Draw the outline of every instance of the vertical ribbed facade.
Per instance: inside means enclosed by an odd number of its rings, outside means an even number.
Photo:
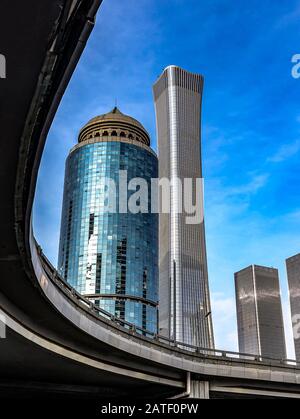
[[[158,215],[150,212],[151,194],[151,179],[158,177],[158,166],[157,157],[150,147],[149,136],[139,122],[115,109],[111,112],[97,117],[88,122],[79,135],[79,142],[71,151],[67,159],[66,166],[58,268],[60,273],[70,284],[105,310],[120,318],[157,334],[158,276]],[[143,179],[148,187],[148,212],[133,213],[128,210],[120,209],[119,204],[120,195],[125,193],[129,181],[138,178]],[[108,179],[113,182],[116,188],[116,211],[103,211],[111,185],[107,188],[104,182]],[[127,175],[127,183],[120,185],[120,173]],[[128,190],[128,199],[123,204],[127,205],[135,190]]]
[[[273,268],[253,265],[235,273],[235,279],[236,299],[238,328],[239,352],[246,353],[278,359],[286,359],[286,349],[281,301],[278,270]]]
[[[203,347],[214,347],[209,294],[206,251],[204,221],[194,225],[186,223],[186,214],[179,211],[181,198],[176,188],[171,188],[170,213],[160,213],[159,222],[159,323],[160,333],[178,341]],[[199,75],[190,73],[175,66],[169,66],[153,86],[155,103],[157,132],[159,155],[159,178],[167,178],[171,180],[189,178],[193,179],[202,178],[201,155],[201,127],[200,123],[203,82],[203,77]]]
[[[286,260],[287,274],[288,280],[290,301],[292,322],[293,324],[294,341],[296,358],[299,363],[300,361],[300,254],[291,257]]]

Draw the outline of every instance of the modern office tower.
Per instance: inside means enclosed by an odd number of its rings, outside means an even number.
[[[239,352],[246,353],[277,359],[286,359],[286,350],[283,319],[280,292],[278,270],[273,268],[253,265],[235,273],[235,279],[236,299],[238,328]]]
[[[128,183],[137,178],[142,178],[146,183],[146,193],[150,209],[151,178],[157,178],[158,163],[156,154],[151,150],[149,135],[139,122],[114,108],[111,112],[91,119],[80,131],[77,145],[70,151],[66,165],[58,269],[62,276],[77,290],[90,298],[103,309],[123,319],[153,332],[157,333],[158,273],[158,215],[144,209],[139,213],[139,197],[133,211],[127,211],[131,197],[135,203],[134,195],[138,189]]]
[[[188,224],[185,212],[180,213],[181,196],[177,187],[172,187],[170,197],[170,212],[160,212],[159,221],[159,326],[160,333],[178,341],[203,347],[209,348],[214,347],[209,292],[204,221],[194,224]],[[169,66],[164,71],[153,87],[156,112],[156,119],[159,155],[159,179],[167,178],[175,185],[178,179],[182,181],[186,178],[193,179],[194,185],[197,179],[202,178],[200,126],[203,79],[201,75],[190,73],[176,66]],[[201,205],[203,202],[202,191],[200,195]],[[195,188],[192,196],[195,200]]]
[[[290,300],[291,313],[293,328],[295,351],[297,361],[300,361],[300,254],[291,257],[286,260],[287,274],[288,279]]]

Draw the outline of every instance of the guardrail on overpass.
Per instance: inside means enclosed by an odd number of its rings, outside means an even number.
[[[88,298],[81,294],[66,281],[61,276],[51,263],[43,252],[41,247],[36,243],[37,248],[44,268],[48,275],[57,286],[62,289],[66,296],[70,295],[75,298],[78,304],[88,308],[90,312],[111,321],[120,326],[130,331],[138,337],[144,337],[152,339],[155,341],[170,345],[170,347],[186,350],[198,355],[211,356],[222,358],[226,361],[226,359],[238,359],[242,361],[253,361],[265,364],[276,365],[300,368],[300,363],[295,360],[289,359],[277,359],[269,357],[263,357],[258,355],[238,352],[221,349],[199,347],[170,339],[159,334],[156,334],[148,330],[115,316],[99,307],[92,302],[93,297]]]

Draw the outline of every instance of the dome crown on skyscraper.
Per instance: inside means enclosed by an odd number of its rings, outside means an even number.
[[[148,133],[141,123],[134,118],[124,114],[115,106],[114,109],[108,113],[94,117],[84,125],[79,134],[78,141],[81,142],[98,138],[103,140],[109,137],[119,139],[126,138],[130,140],[137,141],[149,146],[150,144],[150,138]]]

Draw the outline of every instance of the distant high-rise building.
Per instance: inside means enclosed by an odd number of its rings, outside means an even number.
[[[151,179],[157,177],[158,166],[157,157],[150,147],[150,138],[143,126],[135,119],[121,113],[116,107],[112,112],[91,119],[80,131],[77,145],[71,150],[66,163],[65,180],[58,267],[61,275],[82,294],[86,295],[102,308],[116,316],[152,332],[157,332],[158,275],[158,215],[150,212],[150,198],[147,212],[132,213],[125,208],[135,190],[127,191],[128,182],[135,178],[145,179],[150,192]],[[116,210],[103,211],[109,195],[115,191],[110,183],[104,183],[110,179],[114,182],[116,195]],[[119,199],[121,195],[126,199],[119,208]]]
[[[187,224],[184,212],[180,213],[179,209],[181,198],[177,188],[172,188],[170,196],[170,213],[160,213],[159,222],[159,323],[160,333],[178,341],[204,347],[214,347],[209,291],[204,223],[203,218],[199,224]],[[202,178],[200,120],[203,83],[203,77],[197,74],[193,74],[175,66],[169,66],[164,71],[153,87],[156,112],[156,119],[159,155],[159,178],[166,178],[175,183],[178,178],[182,181],[186,178],[195,179]],[[202,192],[200,198],[203,202]]]
[[[297,361],[300,361],[300,254],[291,257],[286,260],[287,274],[288,279],[290,300],[291,312],[293,327],[294,337],[294,341],[296,357]]]
[[[286,359],[286,351],[283,318],[280,293],[278,269],[253,265],[235,273],[235,280],[238,330],[239,348],[239,352],[253,354],[278,359]]]

